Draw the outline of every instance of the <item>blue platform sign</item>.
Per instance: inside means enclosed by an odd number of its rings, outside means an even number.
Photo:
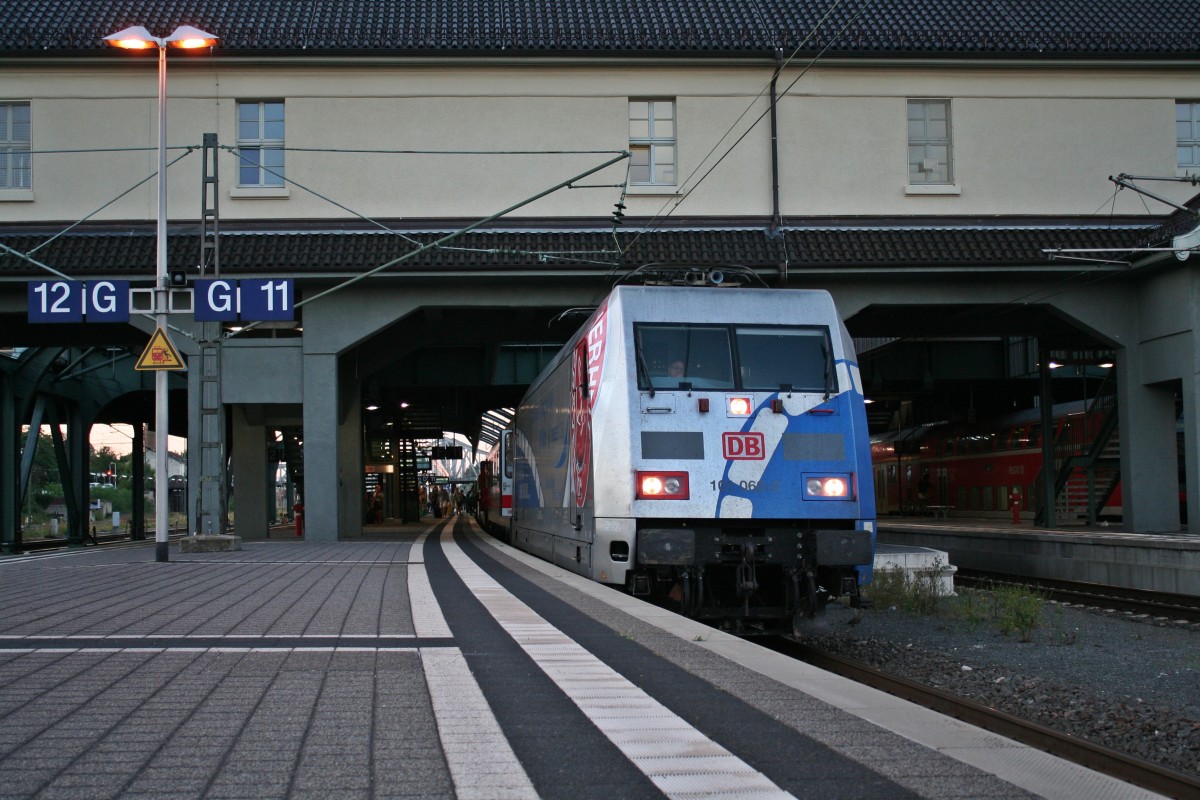
[[[201,279],[194,282],[194,314],[196,321],[206,322],[294,320],[294,279],[250,279],[236,280],[214,279]]]
[[[195,320],[199,322],[214,322],[237,321],[239,314],[239,301],[237,281],[215,279],[199,279],[194,282],[194,299],[193,308]]]
[[[284,320],[289,321],[294,319],[293,301],[294,297],[294,281],[290,279],[265,280],[261,279],[247,279],[241,281],[242,299],[241,318],[245,321],[271,321]]]
[[[130,282],[122,280],[107,280],[87,281],[58,280],[54,281],[33,281],[28,286],[28,322],[35,323],[122,322],[128,322],[130,314]]]

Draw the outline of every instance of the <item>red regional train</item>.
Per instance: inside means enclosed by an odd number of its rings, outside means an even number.
[[[478,482],[480,500],[477,511],[477,517],[481,525],[496,536],[507,542],[512,520],[513,476],[513,465],[511,453],[513,431],[509,428],[503,431],[499,439],[485,459],[481,462]]]
[[[912,514],[1013,519],[1013,504],[1022,520],[1032,520],[1041,504],[1042,430],[1040,409],[1029,409],[983,424],[940,422],[872,436],[872,456],[878,516]],[[1086,410],[1077,403],[1053,407],[1054,449],[1060,469],[1068,458],[1082,456],[1092,447],[1114,409],[1110,406]],[[1115,434],[1093,467],[1092,492],[1099,504],[1098,519],[1121,517],[1118,444]],[[1056,503],[1056,519],[1086,518],[1088,514],[1088,477],[1084,469],[1074,469]]]

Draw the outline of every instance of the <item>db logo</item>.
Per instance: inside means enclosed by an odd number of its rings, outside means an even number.
[[[761,460],[765,458],[765,439],[764,434],[757,432],[742,433],[730,432],[724,432],[722,436],[723,457],[727,460]]]

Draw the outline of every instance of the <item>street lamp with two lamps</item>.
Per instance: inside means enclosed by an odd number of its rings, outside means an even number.
[[[154,37],[144,26],[134,26],[102,38],[111,46],[131,50],[158,49],[158,99],[157,243],[156,272],[154,310],[157,328],[165,332],[168,301],[166,167],[166,52],[168,47],[183,49],[198,49],[212,47],[219,37],[185,24],[165,38]],[[169,489],[167,477],[168,463],[168,371],[158,369],[156,373],[155,400],[156,454],[155,509],[156,561],[165,562],[169,560]]]

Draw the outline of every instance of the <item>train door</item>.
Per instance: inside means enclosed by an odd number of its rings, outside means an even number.
[[[513,480],[514,476],[513,455],[513,430],[506,430],[500,440],[500,460],[499,473],[500,495],[500,517],[510,519],[513,515]]]
[[[892,487],[895,468],[894,464],[876,464],[874,468],[874,478],[877,512],[879,516],[890,514],[897,510],[892,493]]]
[[[947,506],[951,504],[949,496],[948,481],[948,469],[945,467],[937,467],[935,470],[935,480],[937,500],[937,505]]]

